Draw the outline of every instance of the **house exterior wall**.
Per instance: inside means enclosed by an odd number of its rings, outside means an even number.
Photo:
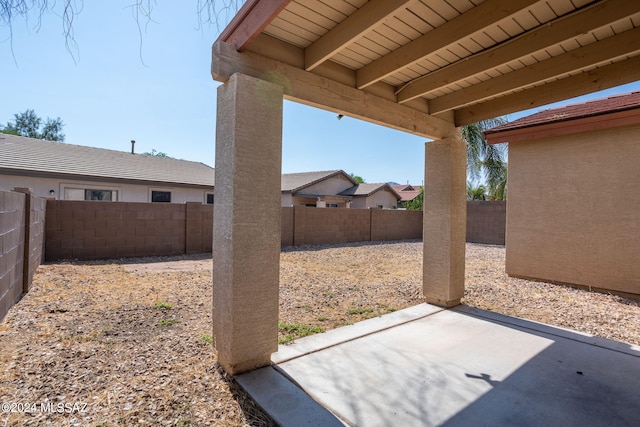
[[[640,193],[638,186],[640,179],[640,124],[592,132],[513,143],[509,148],[509,165],[506,238],[506,270],[509,275],[577,285],[631,294],[640,295]]]
[[[341,175],[336,175],[336,176],[323,180],[322,181],[307,187],[303,188],[299,193],[308,194],[329,195],[333,194],[337,194],[349,188],[353,187],[353,183]]]
[[[17,187],[27,187],[33,189],[35,197],[50,198],[50,190],[54,190],[54,197],[58,200],[65,200],[65,190],[72,189],[85,189],[110,190],[118,192],[118,201],[129,202],[151,202],[151,190],[172,191],[172,203],[178,203],[195,202],[206,203],[206,195],[213,193],[213,189],[188,188],[159,185],[116,183],[67,179],[34,177],[14,175],[0,175],[0,190],[9,191]]]
[[[352,197],[351,208],[361,209],[374,208],[381,206],[385,209],[393,209],[397,208],[398,200],[390,191],[382,190],[374,193],[367,197],[360,196]]]
[[[291,193],[283,193],[285,192],[281,193],[281,206],[284,207],[292,207],[293,205],[293,199]]]

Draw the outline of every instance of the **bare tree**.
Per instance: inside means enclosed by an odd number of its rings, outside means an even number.
[[[60,16],[63,30],[64,44],[75,62],[74,51],[78,50],[73,27],[76,20],[81,14],[84,4],[83,0],[0,0],[0,24],[8,28],[10,40],[13,40],[13,26],[16,21],[35,21],[34,27],[37,32],[40,28],[42,17],[49,13]],[[219,33],[242,5],[245,0],[196,0],[196,6],[199,22],[198,30],[205,25],[215,25]],[[154,9],[159,6],[156,0],[130,0],[128,6],[131,11],[133,20],[138,30],[141,48],[146,25],[153,21],[152,17]]]

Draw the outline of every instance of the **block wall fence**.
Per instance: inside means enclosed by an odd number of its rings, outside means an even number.
[[[47,200],[46,242],[46,261],[68,259],[88,260],[111,258],[173,255],[212,252],[213,206],[199,203],[173,204],[153,204],[149,203],[66,201]],[[282,246],[333,244],[367,241],[384,241],[422,238],[422,212],[416,211],[365,209],[321,209],[300,207],[282,207],[282,227],[281,242]],[[504,204],[494,209],[494,202],[478,202],[469,212],[468,227],[473,233],[471,242],[504,244]],[[502,239],[500,239],[500,224],[502,224]],[[484,228],[488,237],[482,237]]]
[[[14,192],[0,191],[0,321],[4,318],[10,307],[18,301],[24,293],[29,291],[35,271],[42,261],[44,256],[45,216],[46,200],[34,197],[28,189],[17,188]]]

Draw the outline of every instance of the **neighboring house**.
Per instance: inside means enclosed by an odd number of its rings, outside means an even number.
[[[395,209],[400,196],[396,193],[386,184],[357,184],[348,174],[341,170],[324,171],[283,174],[281,183],[282,197],[282,206],[301,206],[329,208],[376,208]]]
[[[640,91],[628,94],[542,111],[485,132],[488,143],[509,143],[509,161],[506,240],[506,270],[509,275],[570,284],[640,296]]]
[[[37,197],[50,197],[62,200],[93,200],[139,202],[162,202],[181,203],[190,202],[213,203],[214,169],[202,163],[77,145],[22,137],[0,133],[0,190],[12,190],[17,187],[27,187],[33,189]]]
[[[406,207],[406,204],[418,197],[422,189],[422,186],[413,186],[408,184],[406,185],[392,185],[391,187],[401,198],[398,204],[398,207],[402,208]]]
[[[351,208],[358,208],[365,209],[369,208],[390,209],[396,209],[399,201],[400,197],[387,183],[375,184],[364,183],[352,187],[341,192],[340,195],[351,197]]]

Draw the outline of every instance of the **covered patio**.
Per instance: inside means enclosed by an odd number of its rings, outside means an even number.
[[[280,192],[283,98],[422,136],[432,141],[425,145],[425,202],[423,238],[423,292],[427,302],[444,308],[458,305],[464,293],[466,190],[466,146],[458,133],[459,126],[640,80],[640,3],[626,0],[484,0],[248,0],[213,45],[212,78],[223,83],[218,90],[216,149],[216,196],[213,250],[214,268],[214,339],[219,362],[230,374],[248,371],[272,364],[272,353],[277,352],[278,290],[280,240]]]

